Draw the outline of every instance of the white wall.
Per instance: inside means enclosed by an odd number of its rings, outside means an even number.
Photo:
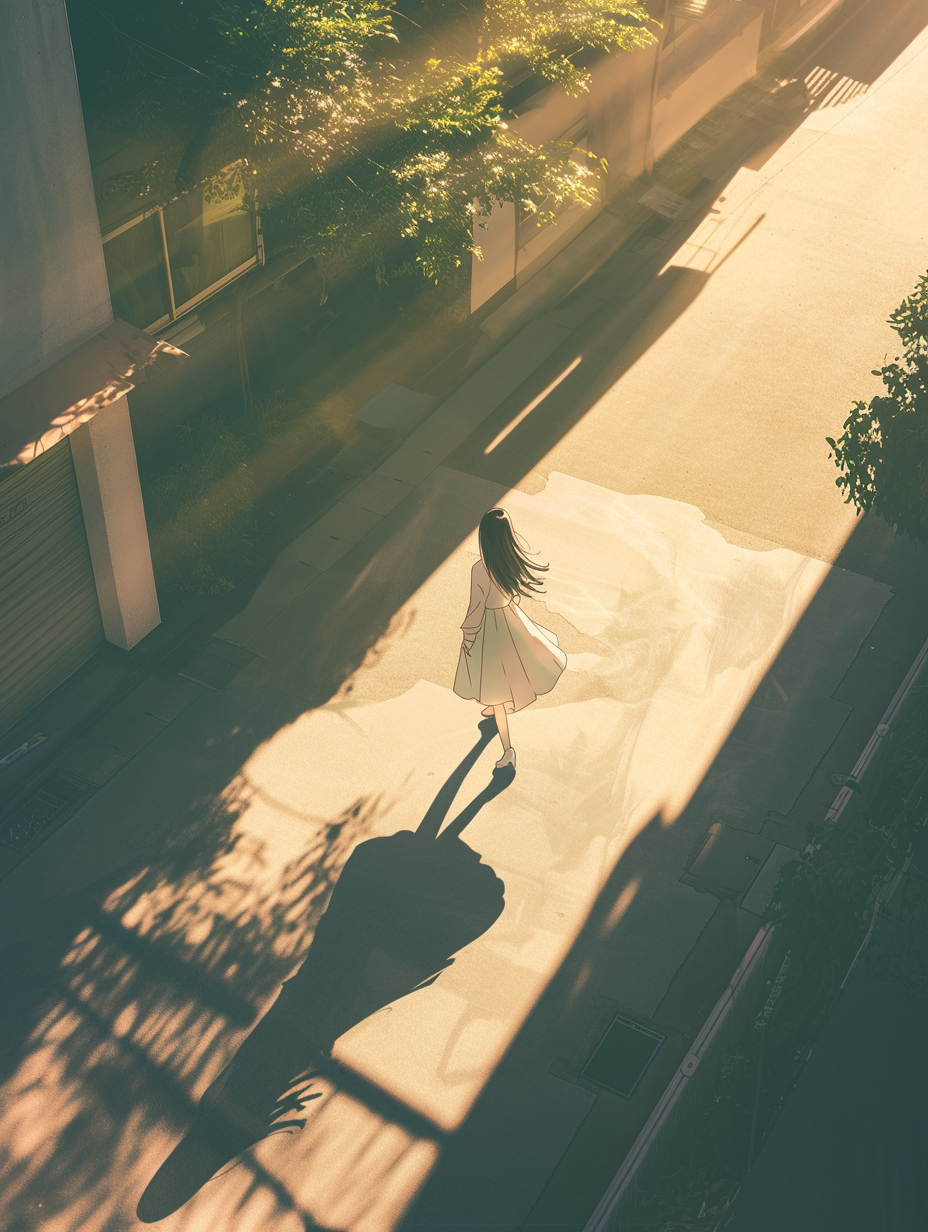
[[[715,106],[756,73],[760,37],[763,20],[763,8],[744,4],[745,16],[754,13],[754,18],[734,37],[722,44],[716,53],[703,60],[691,73],[675,75],[671,91],[662,89],[654,108],[653,131],[653,156],[659,158]],[[677,52],[663,59],[662,74],[672,65]],[[680,54],[682,59],[687,54],[685,45]]]
[[[607,198],[624,178],[639,176],[646,167],[651,90],[658,44],[634,52],[601,56],[590,68],[590,90],[573,98],[558,86],[547,86],[531,97],[509,127],[521,137],[537,145],[553,140],[585,140],[587,148],[598,158],[607,160],[603,191]],[[487,219],[477,219],[487,227],[475,226],[475,242],[481,247],[485,261],[472,261],[472,312],[515,277],[521,283],[560,251],[598,212],[597,208],[566,206],[557,224],[540,229],[526,227],[518,245],[516,211],[508,203]]]
[[[79,359],[70,353],[113,321],[79,94],[63,0],[0,0],[0,165],[4,174],[0,199],[0,398],[53,365],[65,388]],[[160,622],[127,401],[124,396],[71,434],[72,453],[105,633],[108,640],[128,650]]]
[[[480,249],[481,257],[473,256],[471,275],[471,312],[473,312],[515,277],[516,245],[516,208],[511,202],[494,205],[490,215],[475,215],[473,231],[475,245]]]
[[[64,0],[1,0],[0,11],[0,166],[3,170],[0,197],[0,396],[22,383],[113,320]]]
[[[776,50],[783,50],[789,47],[813,27],[841,5],[844,0],[817,0],[817,4],[810,1],[804,3],[792,14],[793,20],[789,25],[784,24],[772,46]],[[782,24],[777,16],[778,27]]]
[[[592,79],[588,105],[589,149],[607,160],[607,191],[615,189],[624,176],[636,178],[646,169],[651,91],[663,31],[657,30],[658,43],[633,52],[602,58],[593,65],[591,72]]]

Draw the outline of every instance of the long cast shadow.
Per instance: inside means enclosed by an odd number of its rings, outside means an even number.
[[[510,767],[494,771],[489,785],[440,833],[441,827],[463,781],[496,732],[495,719],[480,722],[480,738],[443,785],[418,828],[368,840],[357,846],[341,871],[304,963],[283,985],[277,999],[200,1100],[194,1123],[146,1187],[137,1207],[138,1218],[147,1224],[161,1220],[183,1205],[226,1164],[270,1133],[302,1127],[304,1105],[320,1094],[309,1089],[338,1037],[376,1011],[433,982],[454,960],[454,955],[482,935],[502,915],[505,885],[459,835],[482,807],[511,784],[516,772]]]

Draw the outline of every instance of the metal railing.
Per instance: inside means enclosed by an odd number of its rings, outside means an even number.
[[[761,1009],[767,990],[766,958],[775,927],[768,922],[762,926],[732,978],[662,1096],[586,1226],[583,1232],[627,1232],[656,1226],[642,1204],[657,1189],[666,1172],[665,1164],[675,1151],[681,1136],[694,1132],[708,1096],[717,1087],[730,1044],[744,1028],[745,1023]]]
[[[724,1063],[748,1021],[762,1010],[770,975],[766,961],[775,926],[767,922],[759,931],[733,977],[659,1101],[585,1227],[583,1232],[643,1232],[665,1223],[647,1212],[648,1201],[665,1184],[671,1156],[676,1154],[682,1137],[698,1133],[698,1124],[711,1097],[719,1087]],[[880,767],[887,751],[886,739],[928,664],[928,641],[916,657],[847,779],[853,786],[841,788],[823,820],[835,824],[852,800],[856,807],[873,806],[873,791],[862,792],[859,782],[867,772]]]

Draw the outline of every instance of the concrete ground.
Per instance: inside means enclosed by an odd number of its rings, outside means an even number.
[[[371,873],[361,977],[378,1012],[348,1015],[299,1133],[270,1137],[169,1215],[171,1185],[162,1203],[165,1229],[299,1229],[580,1228],[761,919],[680,881],[689,857],[715,819],[795,850],[830,799],[828,773],[849,768],[924,638],[925,559],[841,504],[824,436],[838,434],[850,401],[877,391],[871,370],[896,341],[884,321],[924,268],[927,5],[911,3],[903,36],[869,7],[824,50],[821,67],[866,87],[828,95],[797,130],[728,179],[703,182],[701,211],[650,256],[624,249],[565,303],[521,332],[320,521],[283,551],[248,604],[181,673],[151,678],[64,756],[59,769],[99,788],[74,817],[4,879],[0,916],[12,1010],[4,1029],[3,1225],[16,1230],[133,1228],[138,1197],[190,1124],[194,1105],[303,959],[322,910],[357,844],[416,829],[439,788],[463,765],[452,817],[491,784],[492,745],[468,769],[478,712],[451,691],[479,515],[500,502],[551,569],[547,595],[524,608],[559,637],[570,666],[555,691],[511,722],[519,759],[516,779],[475,811],[463,839],[506,886],[503,914],[479,916],[466,874],[439,895],[436,881],[384,860]],[[578,1071],[615,1012],[660,1032],[666,1041],[638,1093],[627,1101],[591,1086]],[[457,911],[475,937],[426,987],[413,955]],[[301,1000],[301,1025],[270,1035],[294,984],[262,1023],[267,1039],[315,1038],[343,990]],[[412,921],[404,941],[392,936],[397,917]]]

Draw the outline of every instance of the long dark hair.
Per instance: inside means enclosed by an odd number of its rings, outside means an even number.
[[[501,590],[511,596],[531,594],[543,590],[541,580],[534,576],[536,572],[546,572],[550,566],[533,563],[527,559],[525,541],[515,534],[508,514],[502,508],[493,508],[482,517],[479,527],[478,537],[481,556],[492,579]]]

